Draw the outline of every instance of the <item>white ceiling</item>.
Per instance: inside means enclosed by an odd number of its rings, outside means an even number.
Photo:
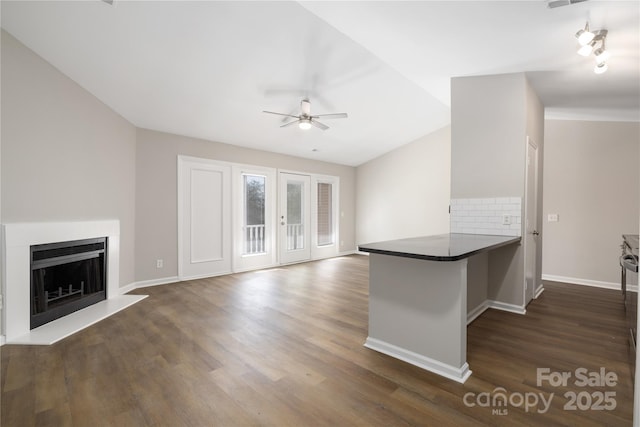
[[[545,1],[419,1],[227,2],[115,1],[113,7],[99,0],[63,2],[1,1],[2,27],[136,126],[209,140],[356,166],[450,123],[450,77],[526,72],[549,114],[561,117],[640,120],[640,3],[636,1],[590,1],[548,10]],[[575,55],[577,43],[573,35],[588,19],[592,29],[608,28],[607,47],[612,53],[609,71],[601,76],[593,74],[593,59]],[[283,128],[281,117],[261,113],[266,110],[297,114],[301,98],[310,97],[313,114],[348,112],[347,120],[327,120],[330,130]]]

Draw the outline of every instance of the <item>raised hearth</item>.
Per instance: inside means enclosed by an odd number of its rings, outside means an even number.
[[[51,344],[143,299],[145,296],[120,294],[119,279],[120,226],[118,220],[41,223],[17,223],[3,224],[3,269],[2,284],[3,290],[2,331],[6,342],[12,344]],[[107,260],[104,288],[107,299],[99,302],[31,330],[31,278],[32,274],[31,257],[32,246],[45,245],[56,243],[99,238],[106,238],[105,252]],[[79,285],[72,285],[72,290],[77,289]]]

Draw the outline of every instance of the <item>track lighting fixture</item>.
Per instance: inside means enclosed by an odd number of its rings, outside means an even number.
[[[576,34],[576,37],[581,46],[583,46],[587,45],[594,39],[595,35],[595,34],[589,31],[589,26],[588,22],[587,22],[584,29],[580,29]]]
[[[584,29],[580,29],[575,35],[581,47],[578,49],[577,53],[582,56],[588,57],[592,53],[595,55],[596,65],[593,71],[597,74],[601,74],[607,71],[608,67],[606,62],[610,56],[609,52],[605,48],[605,42],[608,31],[605,29],[594,31],[590,31],[588,22],[587,22]]]

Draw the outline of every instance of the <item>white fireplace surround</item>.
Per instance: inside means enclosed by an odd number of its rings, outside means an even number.
[[[120,294],[119,277],[120,225],[118,220],[100,220],[96,221],[33,223],[9,223],[2,226],[3,234],[2,245],[3,259],[2,278],[3,302],[2,331],[7,344],[51,344],[141,300],[146,296]],[[107,258],[107,299],[32,330],[30,328],[30,246],[35,245],[86,239],[99,237],[108,237]]]

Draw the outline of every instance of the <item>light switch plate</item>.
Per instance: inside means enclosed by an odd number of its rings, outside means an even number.
[[[559,220],[559,215],[557,214],[548,214],[547,220],[549,221],[547,222],[558,222]]]

